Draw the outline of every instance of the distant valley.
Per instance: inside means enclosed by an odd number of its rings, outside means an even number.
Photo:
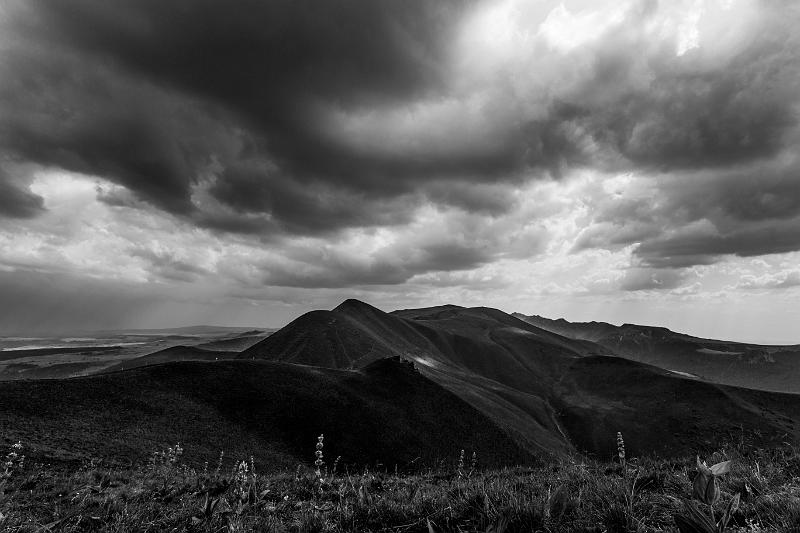
[[[67,336],[39,337],[0,337],[0,381],[27,379],[56,379],[83,376],[105,371],[137,367],[156,362],[167,362],[177,360],[211,360],[229,357],[231,353],[240,351],[261,340],[275,330],[268,329],[210,326],[191,326],[182,328],[122,330],[80,332]]]

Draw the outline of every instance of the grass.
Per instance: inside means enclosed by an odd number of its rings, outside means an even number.
[[[320,465],[319,473],[311,461],[318,457],[312,440],[309,444],[309,463],[291,471],[263,475],[255,460],[247,456],[191,468],[179,445],[154,454],[149,461],[130,468],[109,467],[90,461],[71,473],[27,461],[8,470],[7,483],[0,499],[0,530],[11,532],[83,531],[292,532],[376,531],[438,533],[475,531],[496,533],[596,531],[600,532],[677,531],[674,517],[691,497],[696,459],[618,458],[611,462],[564,459],[534,466],[486,470],[468,470],[456,456],[450,465],[407,476],[373,469],[345,470]],[[719,478],[720,494],[716,509],[722,509],[738,494],[742,501],[731,517],[727,531],[800,531],[800,454],[792,447],[765,450],[740,446],[722,449],[707,457],[709,464],[732,460],[730,472]]]

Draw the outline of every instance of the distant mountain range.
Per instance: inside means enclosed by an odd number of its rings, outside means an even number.
[[[602,347],[608,354],[695,376],[706,381],[743,387],[782,392],[800,393],[800,345],[787,346],[761,345],[699,338],[674,332],[666,328],[628,324],[617,326],[602,322],[569,322],[563,319],[554,320],[534,315],[513,314],[518,318],[542,329],[577,340],[591,341]]]
[[[324,433],[349,462],[409,465],[418,457],[430,462],[456,456],[460,449],[475,450],[486,464],[510,464],[581,451],[609,458],[615,451],[615,434],[622,430],[630,454],[690,455],[744,440],[764,447],[800,438],[800,397],[797,393],[797,347],[773,347],[699,339],[660,328],[599,323],[576,324],[534,316],[510,315],[492,308],[447,306],[384,312],[358,300],[347,300],[332,311],[310,311],[271,335],[240,330],[189,345],[174,345],[113,365],[98,375],[69,379],[0,383],[0,425],[8,429],[3,438],[26,440],[41,457],[78,457],[87,441],[91,452],[107,457],[144,457],[160,446],[179,441],[209,459],[219,447],[237,453],[258,445],[274,467],[310,460],[315,434]]]

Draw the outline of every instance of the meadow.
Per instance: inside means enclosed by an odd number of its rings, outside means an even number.
[[[415,474],[401,474],[382,466],[356,467],[327,456],[322,435],[308,446],[308,462],[290,470],[277,471],[248,457],[227,457],[223,452],[215,463],[193,466],[180,444],[153,454],[148,461],[128,468],[110,467],[92,459],[72,471],[26,460],[24,442],[9,448],[0,472],[0,530],[7,532],[142,532],[153,531],[222,532],[477,532],[498,533],[527,532],[752,531],[800,531],[800,454],[791,446],[765,450],[742,442],[715,450],[700,458],[670,459],[626,457],[623,437],[619,434],[616,456],[601,460],[578,456],[542,459],[528,466],[481,469],[480,452],[463,451],[459,457],[424,468]]]

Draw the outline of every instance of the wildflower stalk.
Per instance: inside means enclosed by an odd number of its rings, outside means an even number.
[[[23,454],[23,446],[21,442],[12,445],[0,466],[0,504],[3,504],[5,499],[5,487],[15,473],[21,471],[24,465],[25,456]],[[6,517],[0,508],[0,523],[5,521]]]
[[[315,456],[315,460],[314,464],[316,468],[315,473],[317,479],[321,481],[323,476],[322,473],[321,468],[324,464],[323,454],[324,442],[324,435],[321,433],[317,440],[316,447]]]
[[[222,465],[224,457],[224,450],[221,450],[218,459],[217,465],[215,471],[215,479],[218,479],[220,475],[222,467]]]
[[[634,515],[634,510],[636,491],[636,485],[639,474],[638,468],[634,468],[632,479],[627,464],[627,457],[625,444],[623,436],[621,432],[617,432],[616,436],[617,454],[622,470],[622,490],[624,501],[624,512],[630,528],[639,528],[639,521]]]

